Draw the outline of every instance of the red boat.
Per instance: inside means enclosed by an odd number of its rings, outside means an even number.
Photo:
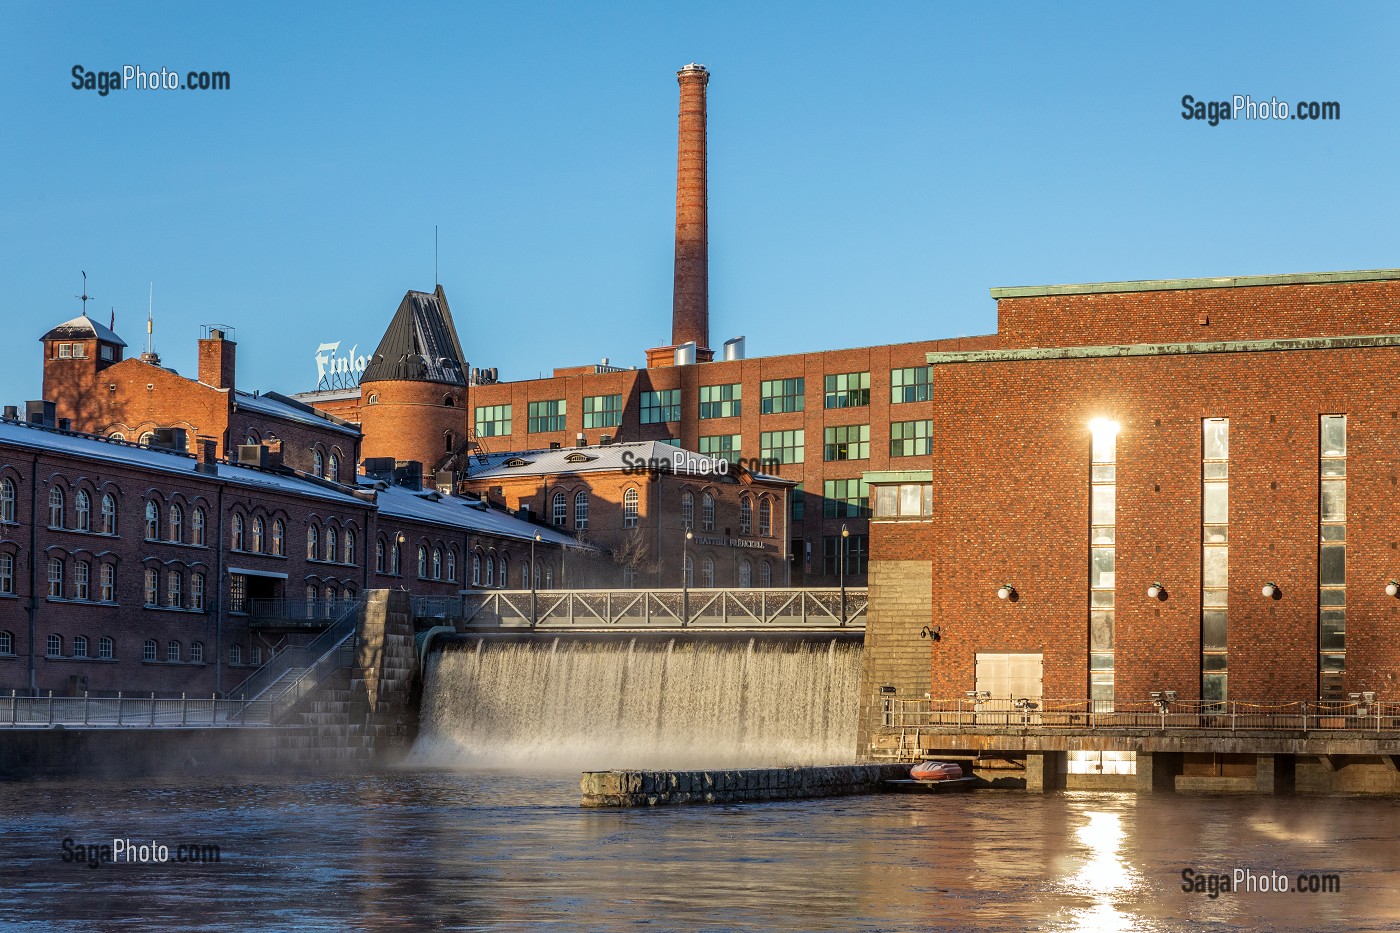
[[[961,779],[964,775],[961,767],[955,763],[933,761],[929,760],[912,767],[909,778],[919,781],[943,781]]]

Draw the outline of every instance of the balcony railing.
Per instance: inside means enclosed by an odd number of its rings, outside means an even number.
[[[942,732],[978,731],[990,728],[1021,730],[1113,730],[1198,732],[1204,730],[1250,731],[1348,731],[1400,733],[1400,703],[1341,701],[1300,701],[1272,704],[1237,701],[1219,702],[1178,700],[1116,703],[1110,708],[1101,701],[1016,698],[912,699],[880,696],[883,726],[904,729],[927,728]]]
[[[288,598],[260,599],[249,599],[247,606],[251,623],[256,627],[322,628],[362,605],[363,600],[358,597],[348,599],[316,600]]]
[[[252,703],[212,698],[158,698],[154,696],[80,697],[19,697],[13,690],[9,696],[0,696],[0,728],[46,727],[51,726],[117,728],[193,728],[266,726],[272,724],[272,704],[265,701]]]
[[[864,629],[868,600],[867,589],[847,587],[844,592],[835,588],[814,588],[554,590],[474,590],[457,597],[421,597],[414,600],[414,616],[421,621],[433,619],[475,627],[605,630],[688,628],[743,630],[750,629],[783,630]]]

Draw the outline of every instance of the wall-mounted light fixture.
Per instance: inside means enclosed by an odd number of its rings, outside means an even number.
[[[925,625],[920,632],[920,638],[929,638],[934,641],[941,641],[941,626],[929,626]]]
[[[1274,582],[1270,581],[1265,584],[1261,590],[1262,595],[1268,598],[1274,599],[1281,598],[1281,590]]]
[[[1167,592],[1163,584],[1159,582],[1153,582],[1147,589],[1147,595],[1150,599],[1159,600],[1165,600],[1167,597]]]
[[[1018,595],[1015,587],[1008,583],[1004,583],[999,588],[996,594],[998,598],[1004,600],[1013,599]]]
[[[1393,598],[1399,596],[1400,596],[1400,582],[1395,579],[1391,579],[1387,583],[1384,589],[1386,595]]]

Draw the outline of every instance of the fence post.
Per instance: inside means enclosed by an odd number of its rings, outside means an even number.
[[[83,723],[85,726],[89,724],[88,720],[89,702],[89,693],[86,689],[83,696],[84,700],[83,713]]]
[[[17,708],[17,689],[12,689],[11,706],[11,723],[13,726],[16,722]]]
[[[51,688],[48,692],[48,722],[51,726],[53,722],[53,692]]]
[[[123,704],[122,693],[120,690],[117,696],[117,724],[118,726],[122,725],[122,708]]]
[[[150,724],[153,728],[155,724],[155,717],[156,703],[155,692],[150,692]]]
[[[181,725],[184,726],[187,724],[187,708],[186,693],[182,692],[181,698],[182,712]]]
[[[1307,721],[1308,723],[1307,710],[1308,705],[1307,701],[1303,701],[1301,705],[1302,709],[1302,728],[1305,732],[1308,728]]]

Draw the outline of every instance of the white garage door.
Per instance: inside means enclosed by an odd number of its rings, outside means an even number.
[[[989,694],[991,698],[1026,698],[1039,700],[1042,695],[1042,653],[977,653],[975,660],[975,681],[977,691]]]

